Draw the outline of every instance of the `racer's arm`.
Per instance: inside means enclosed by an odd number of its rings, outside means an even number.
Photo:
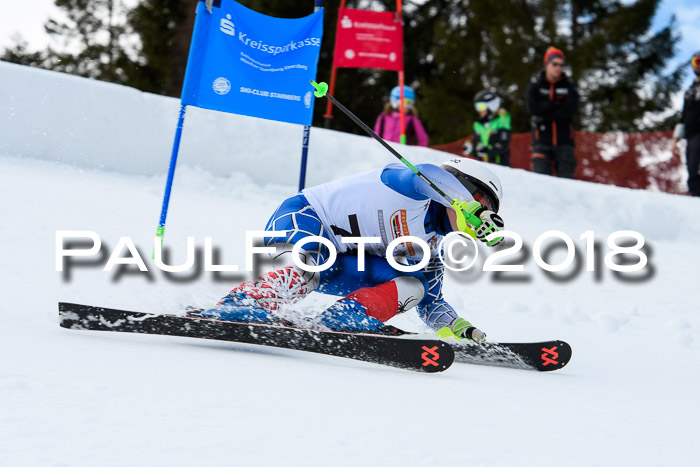
[[[429,285],[428,292],[422,301],[418,304],[417,309],[419,316],[428,326],[437,331],[446,327],[455,334],[458,338],[468,338],[480,342],[484,341],[486,336],[484,333],[459,316],[454,309],[443,297],[442,291],[444,267],[438,257],[432,259],[428,265],[422,270]]]
[[[381,175],[382,182],[393,190],[409,198],[419,200],[433,200],[447,207],[447,202],[432,188],[412,171],[401,164],[389,164],[384,170]],[[468,202],[473,200],[472,196],[455,177],[434,164],[419,164],[415,167],[446,193],[450,198],[463,200]]]

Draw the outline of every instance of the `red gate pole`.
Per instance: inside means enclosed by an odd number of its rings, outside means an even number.
[[[326,112],[324,115],[324,124],[325,128],[330,128],[333,117],[332,112],[332,102],[328,99]],[[329,90],[332,95],[334,93],[337,69],[334,64],[334,57],[333,55]],[[341,0],[340,9],[345,8],[346,0]],[[337,43],[337,21],[336,24],[336,35],[335,39]],[[334,49],[335,52],[335,46]]]
[[[398,72],[399,83],[400,97],[400,129],[401,127],[400,142],[402,144],[407,144],[407,140],[405,132],[405,118],[404,95],[404,71],[403,69]],[[397,0],[397,22],[402,23],[402,0]],[[401,52],[403,56],[403,46]],[[403,42],[403,35],[402,40]]]

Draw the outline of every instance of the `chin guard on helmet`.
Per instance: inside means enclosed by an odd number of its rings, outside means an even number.
[[[503,226],[503,221],[499,216],[478,201],[462,202],[455,199],[451,206],[455,211],[458,230],[491,246],[500,245],[503,241],[503,236],[487,241],[486,237],[492,233],[498,232]],[[485,218],[480,217],[483,214],[487,214]]]
[[[476,238],[475,230],[471,227],[477,228],[481,226],[482,222],[478,217],[468,210],[466,201],[461,202],[458,200],[454,199],[451,207],[455,210],[458,230],[474,238]],[[481,207],[480,203],[473,201],[468,204],[475,203]]]

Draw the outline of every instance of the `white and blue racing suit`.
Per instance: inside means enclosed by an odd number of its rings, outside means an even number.
[[[265,238],[268,246],[276,245],[285,248],[308,236],[321,236],[330,240],[339,254],[333,266],[319,274],[317,292],[344,296],[362,287],[372,287],[402,276],[413,276],[423,284],[424,293],[416,308],[422,320],[433,329],[449,326],[458,316],[454,309],[444,300],[442,292],[444,268],[438,256],[438,246],[445,235],[452,231],[446,210],[448,203],[412,171],[400,164],[390,164],[382,169],[309,188],[283,202],[267,223],[266,231],[287,231],[286,237]],[[394,269],[386,259],[386,247],[393,239],[409,235],[419,237],[430,246],[431,261],[420,271],[404,272]],[[473,200],[472,196],[453,175],[432,164],[420,164],[418,169],[445,192],[450,198],[468,202]],[[380,242],[365,245],[365,271],[358,271],[356,245],[341,242],[340,238],[351,236],[378,237]],[[398,245],[391,254],[404,257],[410,263],[416,264],[422,257],[421,247],[405,242]],[[327,248],[319,243],[307,243],[303,249],[314,265],[325,263],[329,253]],[[411,308],[415,303],[399,305],[401,311]]]

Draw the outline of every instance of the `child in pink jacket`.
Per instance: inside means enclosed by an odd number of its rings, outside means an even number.
[[[401,127],[400,124],[400,114],[399,109],[400,89],[397,85],[392,91],[390,97],[390,102],[386,104],[384,110],[378,117],[374,127],[374,131],[385,140],[395,142],[400,142]],[[405,131],[407,138],[407,144],[422,146],[428,146],[428,136],[422,124],[417,115],[417,111],[414,106],[415,98],[415,92],[409,87],[404,85]]]

